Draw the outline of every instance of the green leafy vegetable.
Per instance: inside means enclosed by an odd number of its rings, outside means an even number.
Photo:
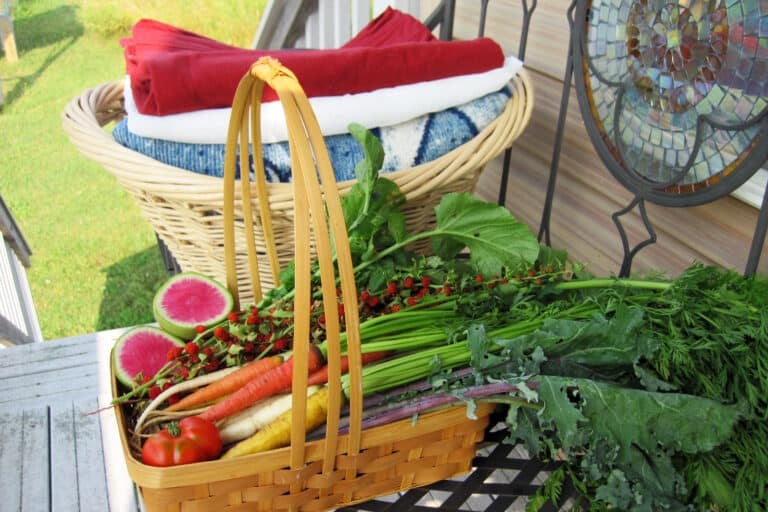
[[[378,171],[383,164],[384,154],[380,141],[368,130],[357,124],[353,124],[349,126],[350,133],[359,141],[365,157],[356,166],[355,172],[357,180],[350,190],[342,199],[342,204],[353,256],[359,261],[370,259],[378,250],[404,238],[406,234],[405,219],[400,209],[406,200],[395,183],[387,179],[379,178]]]
[[[483,202],[466,193],[452,193],[445,196],[436,209],[438,228],[432,238],[432,246],[435,253],[446,259],[454,258],[462,250],[469,248],[471,256],[481,274],[488,276],[501,273],[505,267],[520,268],[529,267],[537,260],[540,246],[526,225],[515,220],[507,210],[491,203]]]

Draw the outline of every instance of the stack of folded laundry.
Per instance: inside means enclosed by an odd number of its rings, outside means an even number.
[[[341,48],[329,50],[254,50],[238,48],[151,19],[135,23],[131,37],[121,41],[125,51],[127,73],[124,91],[126,117],[113,128],[114,139],[124,146],[175,167],[212,176],[221,176],[232,100],[237,85],[252,63],[265,54],[276,58],[294,73],[308,96],[323,133],[337,181],[355,179],[354,168],[363,155],[361,146],[348,132],[350,122],[368,127],[381,141],[385,152],[384,172],[402,170],[434,160],[467,142],[501,114],[511,94],[507,85],[523,64],[513,57],[505,57],[499,45],[488,37],[462,41],[443,41],[435,38],[419,20],[389,7]],[[265,87],[261,114],[263,153],[268,181],[288,182],[291,178],[287,131],[282,109],[274,91]]]

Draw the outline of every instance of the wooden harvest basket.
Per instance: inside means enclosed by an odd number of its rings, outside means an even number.
[[[121,410],[117,415],[129,473],[139,488],[148,512],[250,510],[277,510],[314,511],[332,509],[433,482],[468,472],[494,406],[481,403],[475,412],[476,419],[469,419],[464,404],[362,431],[362,371],[357,292],[340,197],[324,142],[310,105],[295,76],[273,59],[264,57],[255,63],[240,83],[234,100],[227,145],[223,186],[223,240],[226,283],[238,302],[243,303],[236,250],[235,219],[256,219],[268,229],[271,211],[260,208],[272,191],[267,189],[263,166],[256,169],[256,183],[252,186],[247,177],[240,181],[240,192],[236,194],[235,167],[238,146],[247,146],[249,128],[258,142],[259,112],[264,82],[277,91],[284,108],[288,128],[294,180],[290,189],[298,221],[293,226],[295,274],[295,315],[294,319],[291,447],[241,457],[165,468],[145,466],[133,457],[128,444],[126,419]],[[310,337],[311,264],[315,257],[320,267],[322,299],[325,304],[336,304],[338,285],[345,310],[344,321],[349,361],[349,395],[350,425],[348,435],[338,435],[342,403],[340,322],[334,314],[326,316],[329,399],[325,439],[307,443],[305,434],[307,371]],[[256,245],[246,243],[247,274],[258,301],[261,295],[264,262],[255,259]],[[268,267],[277,265],[277,247],[267,235],[264,250]],[[254,153],[259,155],[262,147],[256,142]],[[315,255],[306,249],[313,242]]]
[[[349,435],[339,437],[334,457],[334,467],[324,473],[325,440],[306,443],[303,464],[299,469],[291,469],[289,462],[291,448],[284,448],[257,455],[164,468],[144,465],[131,454],[126,433],[126,421],[121,409],[117,409],[118,426],[129,474],[138,488],[147,512],[178,512],[182,511],[217,512],[232,510],[265,511],[293,510],[320,511],[351,505],[404,490],[429,484],[470,472],[478,444],[483,438],[493,406],[482,402],[476,410],[477,420],[468,420],[464,406],[455,406],[442,411],[421,415],[415,424],[409,419],[363,431],[356,451],[352,452]],[[298,491],[291,493],[291,484],[300,484]]]
[[[197,271],[223,281],[224,263],[221,179],[204,175],[167,165],[121,145],[102,127],[123,117],[123,81],[117,81],[88,89],[69,103],[63,114],[63,127],[73,143],[82,153],[105,167],[135,200],[154,230],[167,246],[183,270]],[[422,231],[434,224],[434,207],[447,192],[472,191],[485,164],[500,154],[518,138],[529,122],[533,107],[533,90],[527,70],[521,69],[511,83],[512,96],[502,114],[473,139],[442,157],[428,163],[385,175],[398,184],[408,200],[404,211],[410,232]],[[291,185],[287,183],[268,183],[267,188],[279,261],[284,264],[292,258],[294,245],[292,229],[295,216]],[[243,298],[251,298],[254,292],[247,287],[245,252],[238,250],[236,260]],[[264,233],[257,222],[253,230],[260,259],[264,254]],[[337,183],[342,194],[354,184],[354,180]],[[261,280],[268,288],[272,283],[272,276],[265,272]],[[247,231],[239,224],[235,234],[240,241]]]

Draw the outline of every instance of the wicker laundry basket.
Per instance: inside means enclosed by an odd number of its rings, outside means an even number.
[[[199,174],[164,164],[121,145],[102,127],[123,117],[123,81],[117,81],[88,89],[69,103],[63,114],[63,127],[73,143],[82,153],[105,167],[134,198],[154,230],[166,245],[183,270],[200,272],[223,281],[223,232],[221,179]],[[447,192],[472,191],[485,164],[500,154],[518,138],[529,122],[533,107],[533,90],[528,72],[522,68],[511,83],[512,95],[503,113],[493,122],[467,143],[435,160],[412,168],[386,174],[387,178],[394,180],[406,196],[407,202],[404,212],[410,232],[422,231],[434,223],[434,207]],[[286,183],[269,183],[269,206],[272,212],[274,237],[278,244],[278,258],[284,264],[292,258],[294,243],[292,229],[295,216],[291,185]],[[254,230],[259,257],[263,257],[264,241],[263,232],[257,224]],[[246,281],[244,253],[239,253],[237,258],[240,280]],[[353,185],[354,181],[337,183],[342,193]],[[272,284],[272,276],[264,274],[262,281],[267,288]],[[252,290],[242,289],[245,300],[253,296]]]
[[[271,212],[258,208],[269,193],[262,172],[256,171],[256,185],[252,187],[246,178],[237,189],[234,176],[237,145],[246,146],[250,112],[258,112],[263,80],[277,91],[283,103],[290,136],[294,180],[288,194],[296,205],[295,248],[292,252],[296,270],[293,356],[294,361],[291,445],[286,448],[234,458],[163,468],[146,466],[133,457],[127,442],[125,416],[118,410],[121,436],[130,475],[139,487],[147,512],[168,511],[281,510],[308,511],[328,510],[438,481],[468,471],[493,409],[490,404],[479,404],[475,419],[469,419],[463,404],[370,429],[362,430],[362,371],[357,294],[344,217],[330,161],[309,102],[292,74],[272,58],[264,58],[255,63],[241,83],[235,97],[229,135],[223,185],[222,236],[227,284],[235,297],[242,300],[236,266],[235,225]],[[337,428],[341,409],[340,322],[328,321],[329,398],[326,435],[324,440],[305,442],[307,367],[310,339],[311,264],[314,258],[319,263],[323,303],[336,303],[339,285],[346,313],[344,319],[350,367],[350,431],[340,436]],[[249,257],[250,277],[259,281],[261,263]],[[264,251],[274,257],[276,247],[268,238]],[[314,256],[306,249],[312,239],[317,247]],[[245,248],[248,256],[254,256],[257,249],[252,244]]]

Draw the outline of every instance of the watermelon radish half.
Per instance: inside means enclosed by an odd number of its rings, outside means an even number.
[[[119,381],[129,387],[133,387],[136,377],[140,374],[146,377],[153,377],[167,362],[167,354],[170,349],[176,347],[183,347],[185,343],[181,340],[155,327],[149,326],[138,326],[126,332],[118,338],[113,349],[113,355],[115,374]]]
[[[171,334],[184,340],[192,340],[196,334],[195,327],[201,325],[208,327],[224,320],[234,307],[233,297],[229,290],[213,279],[195,272],[183,272],[170,278],[163,284],[154,297],[153,308],[155,318],[161,328]]]

